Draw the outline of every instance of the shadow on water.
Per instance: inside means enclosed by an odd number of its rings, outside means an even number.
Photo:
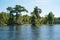
[[[39,38],[39,31],[38,27],[34,26],[31,26],[32,34],[31,33],[32,37],[31,35],[32,39],[33,40],[38,40]]]

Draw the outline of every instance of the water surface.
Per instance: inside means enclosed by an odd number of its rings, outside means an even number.
[[[0,40],[60,40],[60,24],[55,24],[57,25],[47,26],[43,26],[35,27],[28,25],[15,26],[8,26],[2,27],[1,25],[0,30]]]

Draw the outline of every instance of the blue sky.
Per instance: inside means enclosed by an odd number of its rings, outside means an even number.
[[[42,8],[42,11],[41,16],[45,16],[46,15],[51,11],[55,14],[55,17],[60,17],[60,0],[0,0],[0,12],[5,11],[3,12],[8,11],[5,9],[9,6],[13,7],[17,4],[18,5],[24,6],[29,12],[29,13],[26,14],[30,15],[30,12],[32,12],[35,6],[38,6],[41,10]],[[25,14],[27,13],[22,13]]]

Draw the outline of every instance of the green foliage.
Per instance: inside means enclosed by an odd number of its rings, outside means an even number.
[[[15,11],[16,12],[20,12],[20,13],[24,11],[28,12],[24,7],[20,5],[17,5],[14,7]]]
[[[31,23],[34,27],[36,24],[35,17],[36,16],[32,15],[31,19]]]
[[[26,24],[30,23],[30,16],[26,15],[23,15],[23,20],[24,24]]]
[[[54,24],[60,24],[60,17],[58,18],[54,18]]]
[[[60,23],[60,18],[55,18],[53,13],[52,12],[48,12],[50,13],[44,17],[40,17],[40,15],[39,14],[43,11],[41,9],[36,6],[33,11],[32,13],[31,11],[31,16],[30,16],[26,14],[27,15],[22,15],[21,12],[28,12],[25,8],[20,5],[16,5],[15,7],[9,7],[6,9],[10,12],[8,13],[4,12],[0,12],[0,25],[15,25],[28,24],[33,24],[31,25],[36,26],[37,24],[41,25],[39,24],[55,24]],[[13,14],[16,13],[16,15]]]
[[[34,14],[38,17],[36,18],[40,17],[39,14],[40,13],[42,12],[41,9],[36,6],[34,9],[33,13],[34,11]]]
[[[18,13],[24,12],[24,11],[28,12],[25,8],[20,5],[16,5],[14,8],[10,7],[7,8],[8,11],[10,11],[10,16],[9,21],[8,19],[9,24],[14,24],[14,16],[13,13],[16,13],[16,22],[15,23],[18,24],[20,24],[18,22],[19,20],[18,19],[20,15]]]
[[[16,5],[14,8],[16,15],[16,23],[19,24],[17,23],[19,16],[19,14],[17,14],[25,11],[28,12],[25,8],[20,5]]]
[[[47,19],[49,24],[53,24],[54,20],[54,14],[51,12],[50,11],[47,17]]]
[[[0,15],[0,25],[8,24],[7,23],[7,22],[9,18],[9,17],[8,13],[4,12],[1,12]]]
[[[34,9],[34,11],[30,14],[32,14],[31,21],[32,26],[33,25],[40,24],[41,20],[40,22],[40,17],[39,13],[43,12],[41,10],[41,9],[36,6]]]

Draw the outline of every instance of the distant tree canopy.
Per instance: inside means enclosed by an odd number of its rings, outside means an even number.
[[[14,7],[7,7],[7,9],[9,13],[5,12],[0,12],[0,25],[15,25],[28,24],[36,25],[37,24],[55,24],[60,23],[60,16],[59,18],[55,18],[53,12],[49,12],[48,15],[44,16],[46,17],[41,17],[41,15],[40,15],[42,11],[41,9],[36,6],[32,12],[31,11],[31,16],[30,16],[26,14],[27,15],[22,15],[21,12],[28,12],[28,10],[22,6],[21,5],[17,5]],[[13,14],[16,13],[16,15]]]

